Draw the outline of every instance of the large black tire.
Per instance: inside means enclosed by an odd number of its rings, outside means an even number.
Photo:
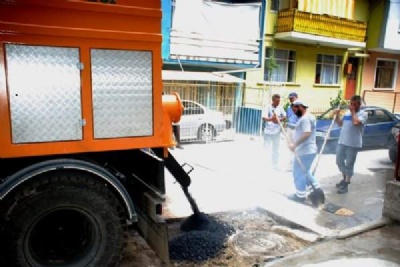
[[[391,161],[391,162],[395,163],[397,158],[397,149],[393,146],[391,147],[390,147],[388,151],[389,157],[389,158]]]
[[[4,214],[0,214],[6,220],[0,236],[2,244],[2,258],[4,266],[39,267],[59,266],[68,267],[102,267],[117,266],[122,257],[125,245],[126,229],[124,210],[117,199],[105,183],[87,174],[74,171],[68,171],[64,170],[43,175],[34,181],[21,187],[6,201],[9,205],[0,207]]]

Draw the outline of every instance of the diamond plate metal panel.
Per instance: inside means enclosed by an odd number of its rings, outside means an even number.
[[[27,143],[61,141],[82,140],[81,113],[80,74],[78,67],[79,61],[79,48],[67,48],[6,44],[7,77],[10,101],[12,130],[12,143]]]
[[[94,111],[94,135],[95,139],[106,138],[148,136],[152,135],[153,131],[152,88],[152,56],[151,52],[117,50],[91,49],[93,107]]]

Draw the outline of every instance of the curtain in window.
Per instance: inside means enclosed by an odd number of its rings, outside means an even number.
[[[311,13],[318,14],[327,14],[341,17],[349,19],[354,19],[355,3],[356,0],[298,0],[298,10]]]
[[[396,62],[392,61],[378,60],[377,63],[376,71],[376,75],[375,88],[392,88],[394,83],[396,64]]]
[[[321,71],[321,83],[324,84],[335,84],[337,83],[334,78],[334,65],[323,65]]]
[[[278,65],[279,66],[275,69],[274,69],[272,77],[272,81],[281,82],[287,82],[287,79],[286,74],[288,66],[287,67],[288,62],[286,61],[277,60],[276,62]]]

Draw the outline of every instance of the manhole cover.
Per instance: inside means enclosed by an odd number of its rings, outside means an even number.
[[[235,235],[232,240],[236,248],[241,255],[246,256],[275,256],[284,255],[297,250],[304,247],[304,241],[299,239],[294,238],[292,235],[286,235],[283,233],[279,233],[263,231],[244,231]]]

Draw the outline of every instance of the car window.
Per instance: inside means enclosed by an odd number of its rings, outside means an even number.
[[[182,102],[184,106],[183,115],[195,115],[204,114],[204,111],[202,107],[195,103],[191,102]]]
[[[374,116],[372,116],[371,121],[369,117],[368,120],[371,123],[379,123],[388,122],[392,121],[391,117],[383,110],[375,110]]]

